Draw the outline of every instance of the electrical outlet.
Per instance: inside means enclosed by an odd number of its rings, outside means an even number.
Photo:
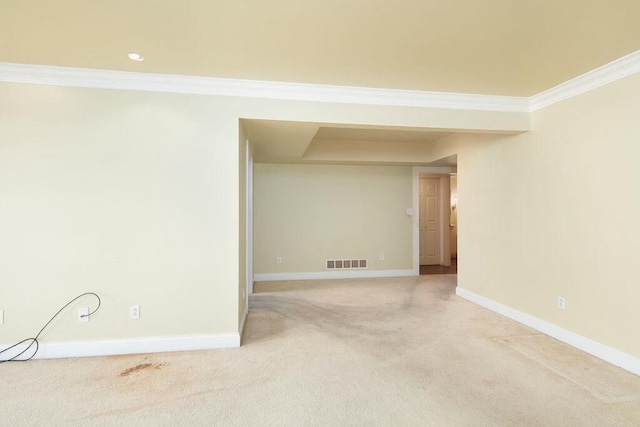
[[[564,310],[565,308],[565,298],[561,296],[559,296],[557,300],[557,307],[560,309]]]
[[[140,306],[138,305],[134,305],[130,307],[130,318],[133,319],[139,319],[140,317]]]
[[[282,257],[276,257],[276,264],[282,264],[283,260],[282,261]]]
[[[4,324],[4,314],[3,310],[0,310],[0,325]]]
[[[384,253],[380,253],[379,255],[379,259],[382,260],[386,259],[385,258],[385,254]]]
[[[89,309],[85,307],[83,308],[79,308],[78,311],[78,322],[82,323],[86,323],[89,322]]]

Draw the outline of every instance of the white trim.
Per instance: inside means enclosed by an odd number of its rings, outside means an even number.
[[[640,359],[575,333],[562,328],[556,325],[532,316],[457,286],[456,291],[457,295],[490,310],[523,324],[601,359],[624,369],[637,375],[640,375]]]
[[[164,352],[202,350],[240,347],[240,333],[228,333],[226,334],[192,335],[112,340],[66,342],[58,343],[41,342],[39,350],[33,359],[41,359],[119,355]],[[0,348],[9,347],[0,344]]]
[[[334,271],[312,272],[275,273],[269,273],[255,274],[255,282],[270,281],[310,280],[330,279],[372,278],[397,277],[417,276],[413,268],[406,270],[352,270]]]
[[[0,62],[0,82],[27,83],[60,86],[196,94],[259,98],[375,105],[514,112],[529,112],[529,98],[491,95],[372,88],[262,81],[134,72],[35,65]]]
[[[640,50],[639,50],[579,76],[533,96],[530,99],[530,111],[536,111],[561,101],[589,91],[599,87],[623,78],[635,73],[640,72]]]
[[[373,88],[231,79],[165,74],[132,72],[0,62],[0,82],[26,83],[59,86],[196,94],[339,103],[472,110],[510,112],[532,112],[623,78],[640,71],[640,54],[639,50],[542,92],[531,97],[504,96],[443,92]]]

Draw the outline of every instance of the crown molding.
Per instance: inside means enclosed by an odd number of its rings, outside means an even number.
[[[231,79],[191,76],[63,67],[0,62],[0,82],[24,83],[61,86],[209,95],[336,103],[471,110],[509,112],[533,112],[623,78],[640,71],[640,50],[632,53],[531,97],[520,97],[373,88]]]
[[[530,111],[536,111],[551,105],[597,88],[628,76],[635,73],[640,72],[640,50],[639,50],[579,76],[533,96],[530,99]]]
[[[195,94],[305,101],[374,105],[437,108],[513,112],[529,112],[529,102],[527,98],[516,97],[438,92],[353,87],[231,79],[178,75],[160,74],[49,66],[0,62],[0,81],[5,82],[38,84],[59,86]]]

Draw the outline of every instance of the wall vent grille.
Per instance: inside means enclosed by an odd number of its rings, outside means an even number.
[[[366,259],[336,259],[332,260],[326,260],[326,270],[340,270],[363,269],[367,269],[368,263]]]

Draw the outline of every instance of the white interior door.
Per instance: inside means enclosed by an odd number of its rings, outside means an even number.
[[[440,264],[440,233],[441,227],[439,191],[440,183],[440,178],[420,177],[419,184],[419,225],[420,247],[420,265],[436,265]]]

